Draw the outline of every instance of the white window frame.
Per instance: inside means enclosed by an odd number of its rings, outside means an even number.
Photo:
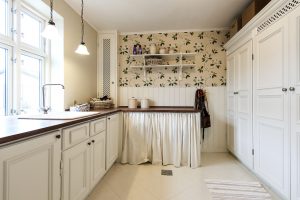
[[[12,40],[12,34],[13,28],[12,30],[13,24],[13,17],[11,13],[13,12],[13,1],[11,0],[5,0],[8,4],[7,3],[8,7],[8,9],[7,22],[6,20],[7,25],[7,29],[5,34],[4,35],[0,33],[0,40]]]
[[[12,61],[12,47],[8,45],[1,43],[0,44],[0,48],[2,48],[7,50],[7,61],[6,65],[7,65],[5,70],[6,76],[5,85],[6,83],[6,95],[5,100],[6,104],[5,109],[5,114],[7,115],[11,112],[12,106],[12,83],[13,79],[12,66],[13,66]]]
[[[41,44],[41,48],[38,48],[25,43],[21,42],[21,12],[24,12],[34,18],[41,22],[45,26],[47,22],[47,17],[43,15],[34,9],[23,0],[7,0],[9,9],[7,35],[0,34],[0,44],[9,49],[9,62],[8,66],[7,77],[9,77],[7,81],[7,94],[6,115],[20,114],[20,87],[21,59],[21,54],[28,55],[42,60],[43,64],[40,85],[44,84],[46,80],[50,80],[51,75],[50,74],[51,70],[50,68],[51,54],[50,56],[51,49],[50,42],[42,38]],[[41,104],[41,88],[40,91],[40,97],[39,101]],[[42,25],[41,30],[42,31],[44,27]]]

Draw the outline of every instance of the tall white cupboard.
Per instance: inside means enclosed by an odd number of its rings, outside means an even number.
[[[273,0],[265,9],[225,45],[228,54],[227,61],[228,74],[227,105],[227,131],[228,149],[262,180],[284,199],[300,200],[300,61],[300,8],[297,7],[300,1],[291,0],[281,1]]]

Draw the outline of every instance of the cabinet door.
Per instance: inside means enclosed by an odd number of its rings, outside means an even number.
[[[289,198],[290,190],[290,145],[289,122],[289,93],[284,89],[288,87],[287,77],[288,79],[288,42],[287,17],[274,24],[255,37],[254,46],[255,55],[254,62],[253,84],[254,88],[254,131],[255,163],[254,167],[257,174],[267,182],[285,198]]]
[[[300,33],[300,8],[298,8],[291,13],[289,26],[290,28],[289,34],[290,38],[289,45],[290,43],[289,50],[290,50],[289,55],[289,62],[290,60],[289,66],[291,67],[290,74],[290,86],[292,87],[290,92],[291,94],[291,155],[291,179],[292,177],[291,184],[292,182],[291,189],[291,200],[300,200],[300,57],[299,59],[300,51],[300,37],[299,39]],[[295,91],[292,89],[295,88]]]
[[[105,169],[106,161],[106,133],[107,132],[103,131],[102,132],[91,138],[92,143],[91,148],[91,188],[93,188],[99,181],[102,178],[106,171]]]
[[[106,166],[106,170],[108,170],[113,164],[116,160],[118,156],[118,147],[119,141],[118,143],[119,137],[119,114],[115,114],[113,115],[112,115],[107,118],[107,143]]]
[[[63,152],[63,174],[62,183],[63,187],[62,190],[63,200],[82,200],[89,194],[90,178],[89,180],[90,173],[89,175],[90,169],[90,148],[91,144],[89,141],[85,141]]]
[[[235,94],[234,96],[235,88],[235,52],[227,57],[227,105],[227,146],[228,150],[234,154],[235,150],[234,144],[235,120]]]
[[[236,109],[236,119],[235,142],[235,153],[238,158],[249,168],[253,168],[253,157],[252,152],[253,146],[252,123],[252,40],[251,40],[238,49],[236,53],[236,90],[237,94],[235,95]]]
[[[50,134],[32,139],[6,147],[1,147],[0,152],[0,200],[60,200],[60,171],[61,149],[61,139],[55,137],[61,133],[59,132],[55,132]]]

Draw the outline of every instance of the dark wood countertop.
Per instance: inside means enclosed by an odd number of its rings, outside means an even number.
[[[81,123],[98,118],[103,117],[110,114],[116,113],[121,111],[126,112],[166,112],[183,113],[200,112],[192,107],[152,107],[148,109],[143,109],[139,108],[135,109],[130,109],[126,107],[121,107],[117,108],[98,110],[92,110],[98,112],[97,114],[94,114],[87,117],[71,120],[45,120],[23,119],[18,119],[16,116],[0,117],[0,146],[4,145],[20,140],[40,135],[45,134],[48,132],[54,131],[64,127],[71,126],[76,124]]]
[[[95,114],[82,118],[71,120],[45,120],[23,119],[19,119],[15,116],[10,117],[0,117],[0,146],[6,143],[10,143],[19,140],[24,139],[52,131],[54,131],[67,126],[71,126],[76,124],[81,123],[115,113],[121,110],[117,108],[115,109],[109,109],[98,111],[99,113]]]
[[[147,109],[138,108],[134,109],[133,109],[126,107],[120,107],[120,109],[124,112],[165,112],[182,113],[195,113],[200,111],[198,110],[197,110],[192,107],[151,107]]]

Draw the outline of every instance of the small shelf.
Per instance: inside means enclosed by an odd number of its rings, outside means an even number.
[[[138,57],[143,58],[154,56],[160,56],[164,57],[168,56],[172,56],[176,57],[181,56],[187,57],[188,56],[196,56],[196,53],[174,53],[172,54],[138,54],[134,55],[136,54],[131,54],[130,57]]]
[[[174,67],[178,67],[179,69],[179,80],[182,80],[182,71],[184,67],[194,67],[197,65],[195,64],[187,64],[182,62],[185,60],[189,60],[189,62],[191,62],[195,63],[196,55],[196,53],[175,53],[171,54],[141,54],[133,55],[135,54],[130,55],[131,58],[143,60],[142,61],[143,64],[139,63],[139,65],[130,65],[130,68],[142,68],[144,72],[144,77],[146,80],[147,72],[146,68],[159,68]],[[146,61],[152,57],[157,57],[155,56],[162,58],[162,59],[165,58],[165,62],[167,60],[177,61],[176,62],[175,64],[171,64],[151,65],[146,65]],[[178,59],[179,56],[179,61]]]
[[[179,65],[181,64],[176,64],[172,65],[173,64],[169,65],[149,65],[141,66],[143,65],[139,66],[129,66],[132,68],[145,68],[143,67],[148,68],[152,68],[167,67],[194,67],[197,65],[195,64],[185,64]]]

